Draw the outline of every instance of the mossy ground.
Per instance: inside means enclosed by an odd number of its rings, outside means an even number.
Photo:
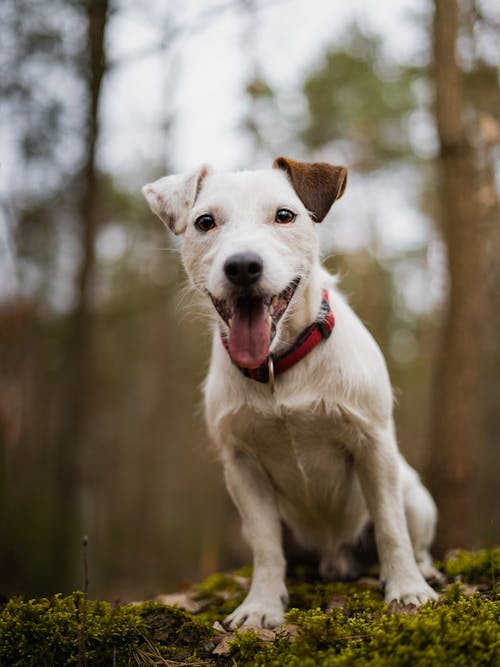
[[[82,593],[37,600],[12,599],[0,609],[0,666],[51,665],[217,665],[316,667],[329,666],[439,666],[443,665],[500,667],[500,548],[476,552],[457,552],[440,565],[448,579],[438,603],[428,603],[418,610],[385,605],[373,579],[363,579],[351,584],[296,581],[289,582],[291,608],[285,626],[273,630],[227,633],[218,623],[244,598],[250,575],[249,568],[234,573],[214,575],[184,596],[195,611],[191,613],[177,607],[153,602],[131,605],[112,606],[103,601],[86,601]]]

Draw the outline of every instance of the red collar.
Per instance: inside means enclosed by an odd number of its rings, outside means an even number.
[[[296,364],[308,354],[323,340],[328,338],[331,334],[335,324],[335,318],[330,306],[328,292],[324,288],[318,318],[301,333],[290,349],[278,355],[271,354],[267,360],[258,367],[253,369],[237,366],[246,377],[262,383],[273,383],[274,379],[270,374],[276,376],[283,373]],[[221,339],[227,351],[228,343],[226,336],[221,334]]]

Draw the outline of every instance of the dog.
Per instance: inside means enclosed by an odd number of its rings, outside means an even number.
[[[167,176],[145,186],[142,191],[152,210],[181,241],[181,254],[191,285],[203,296],[212,313],[213,335],[210,366],[204,386],[206,421],[223,465],[227,488],[241,516],[244,534],[253,552],[253,576],[247,597],[225,621],[228,627],[275,627],[283,623],[288,596],[285,581],[286,564],[282,543],[282,522],[288,526],[298,543],[319,553],[321,575],[344,580],[357,575],[351,549],[372,521],[386,600],[419,605],[438,596],[425,579],[436,576],[430,553],[438,513],[432,498],[398,450],[393,419],[393,394],[384,359],[374,339],[348,304],[337,285],[337,279],[321,266],[316,228],[346,188],[347,169],[325,163],[305,163],[282,157],[275,159],[271,169],[215,174],[207,165],[187,174]]]

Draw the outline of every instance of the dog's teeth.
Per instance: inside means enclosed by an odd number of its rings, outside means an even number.
[[[278,295],[277,297],[276,295],[272,297],[271,302],[271,306],[274,307],[277,305],[278,299]]]
[[[274,312],[274,306],[271,302],[271,306],[270,304],[268,311],[271,316]]]
[[[232,318],[229,318],[228,323],[228,325],[231,329],[232,323]]]
[[[271,316],[268,316],[267,320],[267,324],[269,328],[271,328],[273,321]]]

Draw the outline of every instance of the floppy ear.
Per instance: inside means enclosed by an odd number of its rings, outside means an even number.
[[[170,229],[176,235],[181,234],[185,231],[188,211],[193,206],[200,191],[203,180],[210,171],[210,168],[204,165],[193,172],[186,174],[166,176],[144,186],[141,190],[151,209]]]
[[[347,170],[343,167],[331,165],[327,163],[309,163],[297,161],[283,157],[277,157],[273,163],[273,167],[285,171],[297,194],[315,222],[321,222],[327,214],[334,202],[342,196],[345,190],[347,177]]]

